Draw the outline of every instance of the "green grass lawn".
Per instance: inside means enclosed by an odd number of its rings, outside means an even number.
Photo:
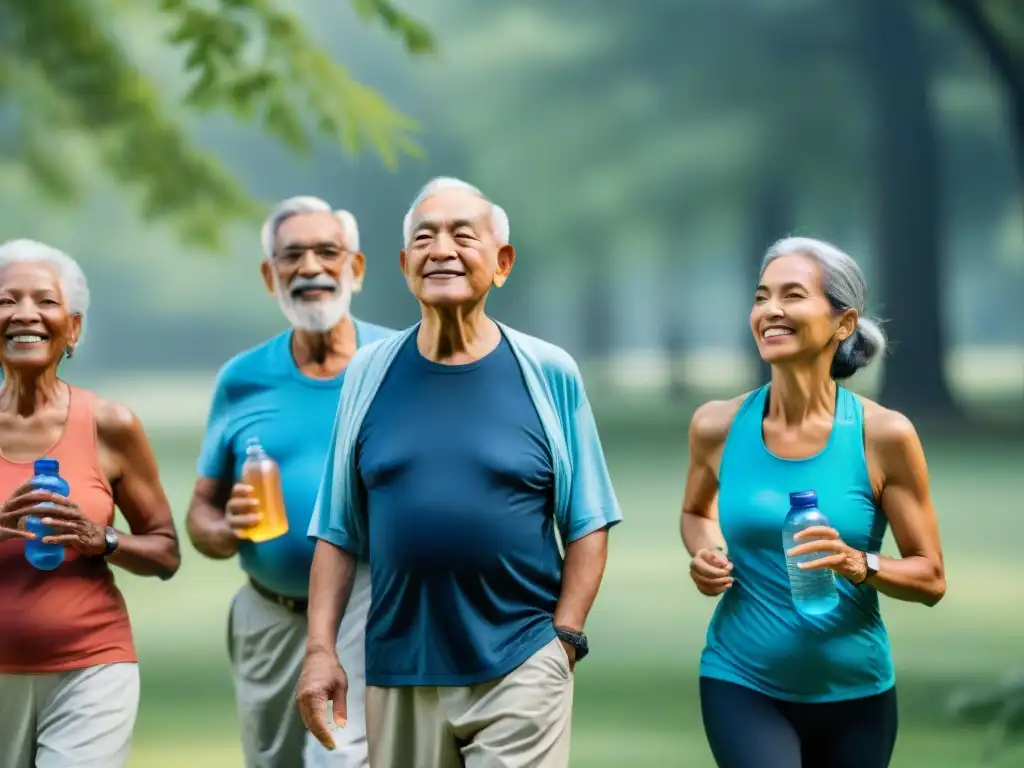
[[[677,520],[685,469],[685,426],[680,424],[632,430],[612,426],[604,432],[609,461],[626,519],[613,535],[607,578],[588,626],[593,652],[577,671],[573,764],[579,768],[713,766],[701,729],[696,691],[698,657],[713,602],[696,594],[686,574],[687,562],[677,536]],[[949,722],[943,711],[945,699],[960,684],[992,680],[1008,666],[1024,663],[1023,563],[1019,555],[1024,538],[1024,457],[1018,444],[947,440],[936,445],[925,439],[944,537],[949,587],[947,598],[934,609],[885,601],[884,608],[898,666],[902,726],[894,767],[967,768],[978,763],[984,731]],[[230,597],[242,578],[235,562],[206,562],[186,544],[182,572],[168,584],[118,575],[131,609],[142,664],[143,696],[131,765],[135,768],[229,768],[241,765],[237,725],[225,651],[225,616]],[[191,485],[198,435],[155,440],[164,479],[177,513],[182,515]],[[1005,765],[1024,765],[1023,749],[1008,755]]]

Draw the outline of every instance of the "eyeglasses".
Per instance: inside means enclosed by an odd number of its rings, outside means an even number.
[[[299,247],[289,248],[275,254],[274,261],[282,265],[293,266],[299,264],[304,258],[307,253],[312,252],[315,258],[323,265],[336,264],[343,260],[351,252],[333,245],[323,244],[303,248]]]

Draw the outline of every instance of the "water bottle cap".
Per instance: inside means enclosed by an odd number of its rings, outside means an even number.
[[[34,463],[34,473],[37,475],[59,475],[59,463],[57,459],[49,458],[39,458]]]
[[[815,489],[807,491],[790,493],[789,498],[791,507],[804,509],[816,507],[818,501]]]

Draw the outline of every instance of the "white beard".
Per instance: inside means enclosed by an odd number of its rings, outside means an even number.
[[[350,275],[344,275],[339,284],[337,293],[329,298],[314,302],[305,302],[293,299],[288,290],[282,288],[275,272],[274,277],[275,296],[283,313],[293,328],[325,334],[349,316],[352,296],[351,283]]]

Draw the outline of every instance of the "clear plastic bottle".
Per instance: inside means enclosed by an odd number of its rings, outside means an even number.
[[[799,612],[808,616],[819,616],[829,613],[838,605],[839,599],[834,573],[827,569],[801,570],[797,563],[813,561],[825,555],[821,553],[811,553],[796,557],[786,556],[787,566],[793,602]],[[784,553],[797,546],[817,539],[807,538],[794,541],[794,536],[801,531],[814,526],[829,526],[828,518],[817,508],[817,493],[813,490],[789,494],[791,507],[784,521],[782,536]]]
[[[26,518],[26,530],[34,534],[37,538],[25,540],[24,545],[25,556],[28,562],[38,569],[47,571],[54,570],[64,562],[65,552],[63,545],[43,542],[41,538],[54,535],[54,530],[42,523],[40,516],[31,515]],[[66,497],[70,492],[69,484],[59,475],[59,464],[56,459],[42,458],[34,462],[34,476],[31,481],[34,488],[59,494]],[[44,508],[51,505],[45,502],[36,508]]]
[[[242,534],[243,538],[257,543],[274,539],[288,532],[289,526],[283,499],[279,468],[276,462],[269,456],[260,443],[259,438],[251,438],[248,442],[245,461],[243,465],[241,482],[253,487],[253,496],[258,502],[258,511],[261,518],[256,526],[245,530]]]

